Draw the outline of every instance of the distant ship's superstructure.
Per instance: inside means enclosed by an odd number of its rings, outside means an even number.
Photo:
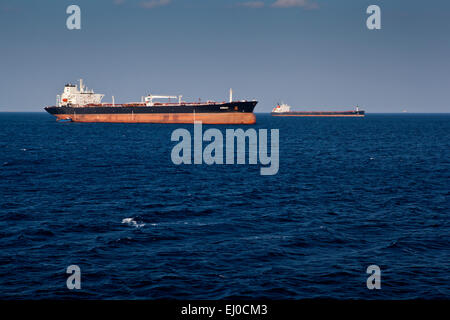
[[[283,103],[284,104],[281,104],[276,107],[271,111],[274,113],[283,113],[290,112],[290,108],[292,108],[288,105]]]
[[[250,101],[244,100],[234,101],[231,88],[229,102],[217,102],[213,101],[201,102],[188,102],[182,101],[182,95],[148,95],[139,102],[135,102],[116,104],[113,96],[112,103],[101,103],[104,95],[95,93],[85,87],[82,80],[80,80],[79,88],[73,84],[66,84],[63,93],[57,97],[55,106],[44,107],[46,111],[55,116],[59,120],[66,120],[78,122],[115,122],[136,123],[140,122],[147,123],[193,123],[197,121],[207,124],[253,124],[256,120],[253,111],[257,103],[256,99]],[[167,103],[156,102],[155,99],[168,99]],[[177,102],[171,102],[172,98]]]

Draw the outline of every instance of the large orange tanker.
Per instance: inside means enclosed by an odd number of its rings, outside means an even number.
[[[57,102],[55,106],[44,107],[46,111],[55,116],[59,120],[65,120],[77,122],[110,122],[133,123],[193,123],[198,120],[205,124],[254,124],[256,120],[253,111],[258,102],[254,100],[250,101],[242,100],[233,102],[231,88],[229,102],[217,102],[213,101],[201,102],[185,102],[181,100],[181,96],[174,96],[148,95],[140,102],[119,104],[111,103],[101,103],[103,95],[94,93],[83,86],[82,80],[80,80],[80,88],[72,84],[67,84],[62,95],[57,97]],[[154,99],[169,99],[169,103],[154,102]],[[179,100],[171,104],[170,99]]]

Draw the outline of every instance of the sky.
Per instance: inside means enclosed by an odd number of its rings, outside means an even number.
[[[279,102],[287,103],[297,110],[340,110],[359,105],[368,113],[403,112],[450,112],[450,0],[253,0],[43,0],[39,1],[0,0],[0,111],[42,111],[45,106],[54,105],[56,95],[62,92],[64,84],[83,78],[87,86],[105,95],[104,102],[111,101],[114,94],[116,103],[138,101],[146,94],[183,95],[183,100],[227,100],[229,87],[233,89],[235,99],[255,99],[259,102],[254,112],[269,112]],[[67,6],[77,4],[81,10],[81,30],[69,30],[66,26]],[[366,27],[367,7],[374,4],[381,8],[381,30],[370,30]]]

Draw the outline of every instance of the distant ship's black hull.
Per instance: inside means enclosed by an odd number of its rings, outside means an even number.
[[[311,111],[307,111],[279,112],[272,112],[271,115],[276,116],[312,116],[333,117],[342,117],[346,116],[355,117],[364,117],[365,115],[365,111],[361,110],[357,110],[359,111],[316,111],[318,112]]]
[[[95,122],[156,123],[191,123],[198,121],[208,124],[252,124],[256,121],[253,111],[257,103],[256,101],[240,101],[239,102],[208,104],[165,105],[145,106],[140,105],[92,106],[75,107],[71,106],[64,106],[58,107],[54,106],[45,108],[46,111],[57,117],[58,120],[68,120],[76,122]]]

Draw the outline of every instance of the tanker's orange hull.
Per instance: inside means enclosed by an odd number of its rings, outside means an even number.
[[[200,121],[204,124],[254,124],[256,121],[256,116],[252,113],[234,112],[229,112],[225,113],[160,113],[150,114],[146,113],[134,114],[55,114],[58,120],[70,120],[76,122],[97,122],[120,123],[193,123],[196,121]]]

